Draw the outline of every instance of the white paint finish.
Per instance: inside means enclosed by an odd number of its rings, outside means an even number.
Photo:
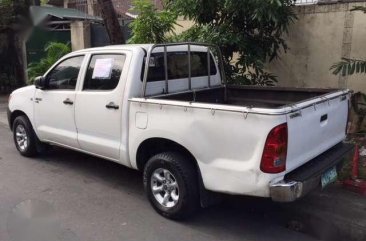
[[[140,130],[130,124],[130,154],[132,166],[136,167],[135,159],[137,147],[143,140],[156,137],[172,140],[184,146],[191,152],[198,162],[205,187],[210,190],[214,191],[267,197],[269,195],[268,184],[274,180],[281,180],[285,174],[305,163],[341,141],[345,138],[345,129],[348,104],[347,100],[340,101],[342,92],[330,94],[326,97],[335,98],[326,102],[323,96],[323,102],[319,104],[320,98],[305,101],[294,106],[276,110],[256,108],[249,109],[245,107],[239,107],[154,99],[131,99],[130,117],[137,112],[147,112],[149,116],[149,122],[147,130]],[[266,174],[261,172],[259,168],[264,145],[267,135],[273,127],[288,121],[289,135],[289,141],[286,172],[278,174]],[[300,110],[303,116],[290,119],[289,115],[295,110]],[[324,113],[328,113],[328,123],[321,126],[320,118]],[[224,180],[216,177],[225,176]],[[314,111],[314,103],[318,111]]]
[[[301,117],[297,117],[292,119],[287,114],[288,131],[289,135],[288,140],[287,169],[289,171],[294,169],[300,165],[315,157],[341,141],[345,138],[345,134],[348,112],[348,99],[340,102],[340,98],[336,98],[301,110]],[[322,123],[320,120],[322,115],[327,115],[327,121]]]
[[[38,136],[41,140],[51,141],[74,147],[79,148],[77,137],[77,132],[75,122],[75,90],[46,90],[36,89],[34,97],[34,115],[35,129]],[[73,54],[73,53],[63,57],[52,66],[44,75],[45,78],[51,71],[54,68],[67,59],[72,57],[83,56],[82,54]],[[80,70],[77,78],[76,89],[81,78],[81,74],[85,70],[86,58],[84,58],[80,66]],[[72,101],[73,105],[67,105],[63,103],[66,100]]]
[[[111,91],[95,90],[86,91],[82,90],[83,83],[81,82],[76,95],[75,118],[78,134],[78,141],[81,149],[113,159],[120,160],[120,155],[121,135],[126,130],[123,128],[122,117],[123,108],[122,103],[124,90],[131,57],[131,53],[127,51],[119,51],[119,54],[124,54],[126,57],[119,82],[116,88]],[[112,102],[120,107],[118,110],[105,108],[108,103]],[[105,54],[114,54],[116,52],[105,52]],[[84,80],[85,76],[84,74],[81,80]]]
[[[10,111],[13,112],[17,110],[24,112],[28,117],[33,127],[35,126],[34,119],[34,109],[33,111],[34,105],[33,103],[34,99],[34,95],[36,90],[35,86],[25,86],[27,87],[20,88],[12,92],[11,95],[9,106]]]
[[[135,124],[136,128],[141,129],[146,129],[147,127],[148,121],[148,117],[147,113],[143,112],[136,112],[135,117]]]
[[[130,118],[134,118],[136,112],[147,112],[149,116],[148,126],[146,130],[142,130],[135,127],[133,119],[130,119],[130,154],[132,166],[136,167],[135,159],[137,149],[140,143],[146,139],[157,137],[164,138],[175,141],[185,147],[191,152],[198,162],[202,175],[204,184],[207,189],[221,192],[267,196],[267,188],[270,178],[277,176],[264,174],[259,169],[259,162],[261,158],[263,148],[267,135],[272,128],[277,125],[286,122],[286,115],[263,115],[249,114],[246,119],[242,113],[216,110],[213,115],[211,109],[189,108],[185,111],[185,107],[166,105],[161,106],[147,103],[138,104],[140,103],[130,101]],[[224,176],[225,178],[218,179],[217,176]]]
[[[169,92],[170,93],[185,91],[189,89],[189,82],[188,78],[183,78],[181,79],[176,79],[168,80]],[[164,94],[165,88],[165,82],[163,79],[162,81],[158,81],[150,82],[147,83],[147,87],[146,96],[150,96]],[[208,86],[208,77],[193,77],[191,78],[192,84],[191,88],[199,89],[200,88],[207,88]],[[221,85],[221,80],[218,71],[216,75],[211,75],[211,79],[210,80],[211,86],[216,86]]]
[[[136,152],[142,142],[150,138],[165,138],[176,142],[188,149],[197,160],[203,179],[204,184],[207,189],[220,192],[269,197],[268,184],[283,179],[284,174],[301,165],[343,139],[346,120],[347,101],[340,101],[340,97],[348,91],[337,91],[322,97],[307,100],[293,105],[275,109],[263,108],[252,108],[240,106],[141,98],[142,83],[141,78],[144,49],[148,49],[151,45],[127,45],[81,50],[64,57],[85,54],[86,59],[83,64],[75,92],[71,91],[38,91],[44,95],[42,101],[49,99],[44,106],[40,105],[35,113],[39,122],[47,122],[47,126],[41,124],[37,133],[42,140],[48,140],[54,143],[120,163],[129,167],[136,168]],[[86,68],[86,63],[92,53],[124,53],[128,54],[120,82],[115,90],[108,92],[81,91]],[[262,173],[259,168],[264,144],[269,131],[274,127],[285,122],[289,124],[289,140],[288,163],[286,172],[274,175]],[[34,96],[35,88],[31,86],[14,91],[9,106],[11,110],[23,110],[33,120],[33,102],[27,100]],[[66,97],[74,100],[76,117],[73,119],[73,111],[59,101]],[[109,110],[104,107],[111,100],[120,106],[119,110]],[[295,111],[302,111],[302,116],[291,120],[288,116]],[[201,77],[201,82],[193,83],[192,87],[203,87],[207,78]],[[328,113],[328,120],[326,124],[320,124],[320,115]],[[169,51],[183,51],[183,47],[174,47]],[[72,120],[74,120],[76,130],[72,131]],[[317,113],[311,108],[314,103],[317,107]],[[219,84],[219,80],[212,76],[212,80]],[[77,136],[78,143],[72,143]],[[176,86],[176,91],[182,87]],[[194,81],[200,78],[191,78]]]
[[[74,105],[66,105],[62,102],[67,99],[75,102],[75,91],[71,90],[45,90],[45,91],[37,89],[36,92],[34,102],[34,113],[35,127],[37,131],[37,134],[40,139],[58,142],[67,145],[78,147],[77,136],[74,115]],[[39,101],[35,100],[38,98],[42,100]]]

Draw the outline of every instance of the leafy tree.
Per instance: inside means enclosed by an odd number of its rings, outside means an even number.
[[[196,25],[179,36],[173,37],[177,40],[198,41],[212,43],[220,46],[224,59],[226,76],[233,83],[255,84],[262,85],[274,85],[277,81],[276,76],[264,70],[264,64],[268,61],[272,60],[278,56],[281,50],[286,51],[288,48],[283,37],[288,31],[288,27],[296,18],[292,8],[293,0],[169,0],[167,6],[171,9],[191,20],[195,21]]]
[[[176,23],[177,15],[175,11],[169,10],[164,10],[158,11],[150,0],[133,0],[133,7],[131,10],[137,13],[138,17],[130,25],[132,32],[132,37],[128,41],[128,43],[161,43],[169,41],[169,38],[167,38],[167,34],[172,32]]]
[[[35,78],[44,74],[57,60],[71,51],[70,45],[68,44],[61,43],[57,42],[50,42],[45,45],[44,50],[45,51],[47,55],[38,62],[33,62],[29,64],[28,69],[29,83],[33,83]]]
[[[8,84],[12,86],[20,86],[24,85],[26,80],[24,52],[24,39],[27,31],[30,27],[29,7],[33,2],[30,0],[19,0],[15,1],[11,0],[0,0],[0,72],[1,76],[6,76],[7,79],[15,79],[15,83]]]

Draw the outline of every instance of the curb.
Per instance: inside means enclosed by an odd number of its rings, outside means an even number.
[[[313,236],[322,240],[331,241],[365,241],[366,233],[366,199],[364,196],[356,194],[346,190],[340,185],[335,185],[321,192],[317,191],[302,199],[294,203],[282,204],[282,209],[285,213],[284,217],[286,218],[286,226],[292,230],[302,232]]]
[[[304,233],[325,241],[365,241],[366,233],[366,227],[344,218],[324,212],[319,212],[315,213],[313,209],[306,209],[299,210],[302,208],[298,208],[294,209],[286,209],[293,212],[286,214],[287,220],[286,225],[288,228],[298,232]],[[294,213],[296,213],[296,217],[292,217]]]

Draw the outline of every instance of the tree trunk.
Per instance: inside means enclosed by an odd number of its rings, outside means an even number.
[[[10,33],[9,39],[10,41],[10,48],[13,49],[14,53],[13,58],[13,62],[15,82],[16,87],[21,87],[25,85],[26,85],[27,80],[26,69],[26,65],[25,48],[23,39],[21,35],[16,33]]]
[[[112,44],[125,44],[125,39],[120,25],[119,24],[116,12],[113,5],[112,0],[97,0],[99,6],[101,10],[101,14],[109,36],[110,42]]]

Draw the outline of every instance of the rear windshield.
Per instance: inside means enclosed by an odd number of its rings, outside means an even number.
[[[168,79],[177,79],[188,78],[188,54],[185,50],[181,52],[168,52],[167,55],[168,75]],[[150,62],[152,66],[149,67],[149,70],[147,82],[161,81],[165,80],[164,53],[152,53]],[[195,77],[208,76],[207,52],[191,52],[191,77]],[[216,75],[217,72],[214,60],[210,55],[210,75]],[[144,60],[142,71],[141,80],[143,79],[145,62]]]

